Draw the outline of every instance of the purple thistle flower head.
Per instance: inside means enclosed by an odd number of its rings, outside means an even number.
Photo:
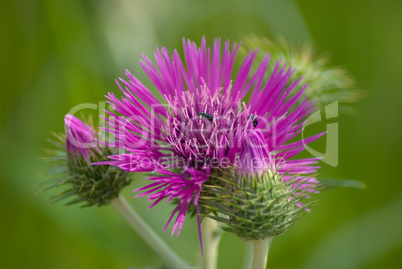
[[[318,158],[299,160],[288,160],[304,150],[306,144],[318,139],[322,134],[294,142],[289,142],[303,130],[303,119],[315,110],[314,104],[306,98],[301,100],[306,86],[301,87],[300,91],[294,92],[301,79],[288,83],[293,70],[277,62],[267,81],[265,79],[270,56],[266,55],[255,71],[250,71],[258,51],[250,51],[243,61],[236,75],[232,72],[239,45],[226,42],[222,52],[220,40],[216,39],[212,48],[207,47],[204,37],[199,48],[193,41],[183,39],[184,60],[175,50],[171,56],[165,48],[159,49],[155,52],[156,65],[144,55],[141,64],[143,68],[163,98],[163,102],[159,101],[140,81],[127,71],[126,75],[128,79],[117,82],[123,94],[121,100],[112,93],[106,96],[114,111],[108,113],[105,130],[112,133],[116,140],[111,146],[126,150],[124,154],[112,155],[107,163],[131,172],[155,172],[159,174],[148,177],[150,184],[137,190],[145,192],[137,196],[148,196],[152,207],[166,198],[170,201],[177,200],[177,205],[167,225],[177,213],[172,233],[179,233],[188,210],[195,207],[199,223],[199,203],[205,194],[205,182],[212,179],[216,184],[216,179],[227,173],[225,180],[234,180],[232,168],[240,164],[240,175],[261,175],[272,168],[282,182],[291,181],[294,188],[306,189],[313,182],[305,182],[309,174],[316,171]],[[253,162],[257,159],[261,165],[257,168],[253,167]],[[307,185],[299,184],[299,180]]]

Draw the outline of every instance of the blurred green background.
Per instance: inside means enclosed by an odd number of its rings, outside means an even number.
[[[14,0],[1,2],[0,80],[1,84],[0,128],[1,132],[0,203],[1,211],[0,268],[121,268],[155,266],[164,263],[121,218],[111,207],[81,209],[77,206],[63,207],[61,203],[48,205],[49,193],[33,195],[39,189],[33,186],[42,180],[46,164],[41,158],[49,145],[50,130],[63,131],[63,117],[74,106],[81,103],[98,103],[108,91],[119,92],[113,79],[124,75],[124,69],[128,69],[148,85],[150,85],[138,63],[142,52],[150,57],[157,46],[165,46],[171,51],[175,48],[181,49],[181,37],[187,37],[199,42],[204,34],[211,45],[214,36],[239,42],[246,33],[271,37],[283,36],[289,41],[307,41],[313,43],[319,53],[329,52],[333,65],[343,65],[354,77],[366,96],[354,106],[358,114],[339,116],[339,163],[336,168],[322,163],[321,175],[327,177],[359,179],[367,183],[366,190],[339,188],[318,194],[320,202],[311,213],[286,233],[273,241],[269,259],[269,268],[300,268],[304,269],[333,268],[402,268],[402,182],[400,178],[402,143],[402,92],[401,88],[402,54],[402,0],[367,1],[322,1],[318,0],[244,1],[235,0],[215,1],[176,0],[170,1],[42,0]],[[189,261],[196,259],[199,254],[195,220],[187,220],[182,235],[171,237],[168,232],[161,236]],[[133,199],[132,190],[145,182],[140,176],[125,192],[129,201],[159,233],[167,221],[170,206],[161,205],[150,211],[146,210],[146,198]],[[219,268],[242,268],[247,245],[230,234],[224,234],[220,249]]]

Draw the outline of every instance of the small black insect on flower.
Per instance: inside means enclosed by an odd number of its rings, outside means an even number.
[[[213,116],[209,115],[209,114],[201,112],[200,113],[199,111],[198,116],[202,116],[203,117],[209,121],[212,122],[213,118]]]
[[[256,127],[257,127],[258,123],[256,116],[252,114],[253,115],[248,116],[247,118],[248,120],[251,116],[251,118],[253,121],[253,126]]]

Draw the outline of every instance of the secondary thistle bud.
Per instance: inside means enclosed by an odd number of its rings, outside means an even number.
[[[285,39],[281,38],[274,42],[264,37],[248,36],[243,44],[245,46],[240,49],[241,54],[246,55],[251,48],[259,47],[261,52],[260,59],[268,51],[271,55],[271,59],[275,61],[281,60],[290,65],[294,70],[290,77],[290,81],[303,77],[303,82],[309,84],[304,94],[313,100],[317,101],[316,106],[322,108],[334,102],[339,102],[341,111],[345,113],[353,113],[354,109],[350,106],[362,97],[362,93],[357,88],[354,80],[347,70],[340,67],[336,67],[328,65],[329,59],[325,55],[319,56],[314,52],[313,47],[306,44],[288,44]],[[275,67],[271,64],[268,68],[269,72],[273,72]],[[298,85],[296,88],[300,89],[303,85]],[[257,69],[257,66],[252,67]]]
[[[59,147],[61,151],[52,151],[58,155],[52,158],[59,161],[61,166],[58,165],[56,172],[60,176],[57,183],[48,188],[53,188],[61,186],[69,186],[66,190],[52,198],[59,200],[72,196],[77,197],[66,204],[68,205],[80,202],[85,202],[86,206],[99,205],[107,205],[111,199],[117,197],[122,188],[130,183],[128,172],[124,171],[117,167],[106,165],[91,165],[92,163],[106,161],[109,156],[113,154],[109,147],[98,147],[96,141],[98,138],[98,134],[94,129],[92,125],[85,124],[77,118],[71,115],[66,115],[65,120],[66,134],[55,135],[59,142],[53,143]]]
[[[261,133],[253,132],[244,143],[237,165],[229,171],[222,172],[216,179],[220,184],[207,185],[204,197],[210,196],[202,200],[203,205],[216,214],[210,215],[210,217],[220,222],[224,230],[235,234],[244,240],[256,240],[279,235],[287,230],[295,223],[310,204],[297,206],[301,199],[305,198],[306,188],[306,178],[302,179],[298,175],[291,176],[278,172],[276,168],[277,164],[272,158],[264,141]]]

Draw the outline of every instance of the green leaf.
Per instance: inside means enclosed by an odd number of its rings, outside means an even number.
[[[339,187],[348,188],[365,189],[366,187],[366,183],[361,181],[348,179],[325,178],[324,178],[318,178],[320,185],[330,187]]]

